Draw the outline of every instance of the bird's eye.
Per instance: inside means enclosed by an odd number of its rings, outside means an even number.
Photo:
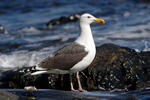
[[[89,15],[88,18],[91,18]]]

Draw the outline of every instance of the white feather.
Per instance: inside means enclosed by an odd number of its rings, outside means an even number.
[[[47,73],[47,71],[36,71],[38,72],[31,73],[31,75],[35,75]]]
[[[85,51],[89,52],[88,53],[82,60],[71,68],[71,71],[74,72],[80,71],[84,69],[90,65],[94,59],[95,58],[96,50],[95,45],[92,34],[90,26],[91,25],[83,22],[83,21],[81,22],[80,23],[80,28],[81,32],[80,35],[75,42],[76,42],[84,46],[85,46]]]

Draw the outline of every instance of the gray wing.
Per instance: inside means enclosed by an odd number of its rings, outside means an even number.
[[[71,68],[77,63],[81,60],[86,56],[88,52],[86,52],[84,46],[80,45],[79,44],[74,42],[75,43],[71,43],[71,44],[66,46],[59,50],[55,52],[53,57],[48,56],[50,57],[48,57],[38,64],[38,68],[39,67],[43,68],[47,70],[56,69],[65,70],[69,70]]]

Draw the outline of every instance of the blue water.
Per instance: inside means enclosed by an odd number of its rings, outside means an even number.
[[[91,25],[95,41],[97,46],[106,43],[113,43],[121,46],[125,46],[139,51],[143,50],[146,51],[150,50],[150,5],[147,3],[138,2],[138,0],[91,0],[82,1],[80,0],[72,0],[70,1],[66,0],[62,0],[58,1],[52,0],[51,1],[47,0],[5,0],[0,2],[0,24],[4,26],[5,30],[4,34],[0,34],[0,68],[10,68],[34,65],[53,52],[64,45],[71,42],[75,40],[75,38],[79,35],[79,31],[78,22],[69,23],[67,24],[57,25],[51,28],[52,29],[47,29],[46,23],[54,18],[58,18],[62,16],[68,16],[75,13],[85,12],[90,13],[97,17],[103,18],[106,23],[104,24],[99,24],[99,23]]]
[[[5,89],[5,91],[8,91],[14,93],[19,96],[29,97],[28,98],[28,99],[31,98],[29,99],[33,98],[37,100],[148,100],[150,99],[150,95],[149,91],[150,91],[149,89],[145,90],[133,91],[126,92],[124,91],[120,91],[116,92],[118,91],[113,92],[105,91],[100,91],[84,92],[79,92],[63,91],[47,89],[39,89],[36,91],[26,91],[22,89]]]

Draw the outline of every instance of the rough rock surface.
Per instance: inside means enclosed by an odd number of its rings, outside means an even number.
[[[75,22],[80,18],[81,14],[84,14],[82,13],[75,13],[77,14],[72,14],[72,15],[65,17],[67,16],[61,16],[63,17],[53,19],[49,21],[46,25],[49,27],[51,27],[55,25],[62,24],[70,23],[71,22]]]
[[[106,44],[97,48],[97,52],[95,60],[93,62],[88,69],[84,71],[84,72],[87,76],[89,72],[89,77],[87,78],[91,77],[92,80],[90,80],[86,83],[94,83],[93,87],[96,89],[112,90],[117,89],[134,90],[148,87],[150,85],[148,81],[150,80],[150,61],[149,63],[150,52],[144,52],[138,53],[131,49],[117,46],[117,45],[110,44]],[[94,89],[89,87],[93,85],[88,84],[88,89]]]
[[[137,0],[140,2],[149,3],[150,1],[150,0]]]
[[[84,89],[91,90],[114,90],[118,89],[127,90],[134,90],[143,89],[149,87],[150,87],[150,82],[149,84],[150,76],[150,52],[139,52],[139,53],[131,49],[111,44],[104,44],[104,45],[97,47],[97,51],[96,56],[94,60],[90,66],[86,69],[84,71],[80,72],[81,82],[82,84]],[[16,71],[11,71],[3,72],[1,77],[0,78],[0,88],[24,88],[24,86],[34,86],[38,88],[47,88],[63,90],[70,90],[69,77],[69,75],[58,75],[54,74],[46,75],[28,76],[24,76],[24,73],[19,73],[17,69]],[[74,79],[74,84],[75,88],[77,88],[77,84],[76,80],[75,75],[73,75]]]
[[[18,98],[20,97],[16,95],[5,91],[4,90],[0,90],[0,100],[21,100],[19,99],[25,100],[22,98]]]
[[[0,34],[4,34],[5,33],[4,28],[1,24],[0,26]]]

